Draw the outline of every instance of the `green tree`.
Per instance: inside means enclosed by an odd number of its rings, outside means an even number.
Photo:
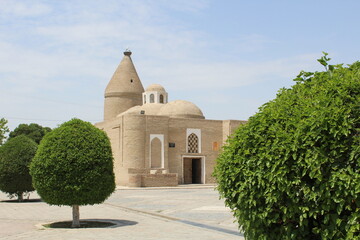
[[[25,135],[32,139],[38,144],[39,144],[41,140],[45,135],[47,133],[51,131],[51,128],[47,127],[43,127],[40,125],[35,123],[31,123],[29,124],[21,124],[12,131],[11,131],[9,135],[9,139],[13,138],[20,135]]]
[[[4,144],[0,147],[0,190],[7,193],[11,196],[15,195],[19,201],[23,201],[23,194],[34,190],[32,183],[32,179],[29,173],[29,165],[32,159],[35,155],[37,148],[37,144],[31,139],[26,136],[22,135],[17,137],[16,137],[9,140]]]
[[[6,125],[8,121],[6,119],[2,118],[0,120],[0,145],[2,145],[6,137],[7,136],[5,136],[8,131],[9,133],[9,130],[7,126]]]
[[[72,206],[73,210],[73,227],[79,227],[79,206],[88,204],[92,205],[101,203],[108,198],[115,189],[115,185],[113,169],[113,160],[110,142],[105,133],[91,124],[78,119],[72,119],[56,128],[45,136],[41,142],[37,152],[30,166],[30,170],[33,180],[33,184],[38,193],[44,201],[51,205],[63,205]]]
[[[296,239],[352,239],[360,239],[360,93],[360,61],[346,67],[342,65],[328,65],[329,58],[325,55],[318,61],[326,67],[326,71],[313,73],[301,72],[295,80],[296,84],[289,89],[281,89],[275,99],[262,106],[256,114],[249,119],[248,123],[240,127],[228,141],[218,158],[214,173],[218,183],[218,189],[221,196],[232,210],[248,240]]]

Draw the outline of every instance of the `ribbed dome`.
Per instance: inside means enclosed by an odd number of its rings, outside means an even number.
[[[164,105],[163,106],[160,110],[158,114],[159,115],[163,115],[175,118],[196,118],[203,119],[205,118],[201,110],[194,104],[190,102],[182,100],[177,100],[168,103]]]
[[[162,86],[158,84],[152,84],[146,88],[146,91],[153,91],[162,92],[166,92],[163,86]]]
[[[122,113],[117,116],[117,117],[125,115],[137,115],[141,114],[141,111],[144,111],[144,114],[147,115],[158,115],[159,110],[165,105],[163,104],[159,104],[156,103],[152,104],[145,104],[141,106],[137,106],[133,107]]]

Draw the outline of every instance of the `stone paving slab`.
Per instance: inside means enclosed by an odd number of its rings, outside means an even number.
[[[218,194],[211,188],[189,188],[181,189],[168,188],[164,189],[119,189],[107,200],[103,204],[91,206],[80,207],[80,220],[99,219],[103,221],[113,221],[117,223],[116,227],[106,228],[68,229],[46,229],[37,227],[44,223],[71,220],[71,207],[50,206],[43,202],[30,202],[24,203],[8,202],[0,201],[0,239],[13,240],[37,239],[41,240],[50,239],[76,239],[80,240],[91,239],[100,239],[104,240],[119,239],[195,239],[245,239],[239,233],[229,210],[223,206],[223,201],[218,199]],[[6,195],[0,193],[0,200],[7,200]],[[38,198],[37,194],[32,194],[31,198]]]

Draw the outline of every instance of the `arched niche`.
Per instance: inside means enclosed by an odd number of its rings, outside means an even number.
[[[164,168],[164,135],[162,134],[150,134],[150,138],[149,149],[150,149],[149,154],[149,162],[150,168]]]

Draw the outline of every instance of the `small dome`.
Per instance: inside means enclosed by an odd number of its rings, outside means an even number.
[[[158,114],[159,115],[165,115],[170,117],[179,118],[196,118],[203,119],[205,118],[201,110],[194,104],[190,102],[182,100],[177,100],[168,103],[164,105],[163,106],[160,110]]]
[[[165,87],[160,86],[162,85],[156,84],[152,84],[146,88],[146,91],[151,91],[162,92],[166,92],[164,88]]]
[[[117,117],[125,115],[139,115],[143,113],[140,112],[144,111],[145,112],[142,114],[148,115],[158,115],[159,109],[165,105],[163,104],[159,104],[153,103],[155,104],[147,104],[140,106],[135,106],[122,113],[118,115],[117,116]]]

